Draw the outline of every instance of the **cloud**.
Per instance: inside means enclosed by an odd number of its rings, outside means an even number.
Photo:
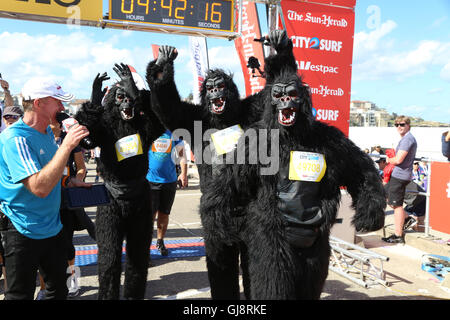
[[[440,76],[443,80],[450,81],[450,62],[443,67],[440,73]]]
[[[450,42],[446,42],[431,40],[423,40],[417,43],[413,48],[407,49],[400,47],[400,43],[392,39],[385,39],[397,26],[395,22],[389,20],[376,29],[368,33],[364,31],[355,34],[354,49],[353,74],[354,80],[371,80],[388,79],[401,80],[419,74],[423,74],[428,71],[431,66],[443,66],[448,63],[448,58],[450,55]],[[441,77],[444,79],[450,78],[450,67],[445,66],[441,73]]]

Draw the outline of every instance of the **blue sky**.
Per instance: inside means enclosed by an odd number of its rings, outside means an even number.
[[[440,0],[357,0],[356,11],[352,87],[352,100],[368,100],[391,113],[405,114],[450,124],[450,0]],[[144,77],[146,64],[152,59],[151,44],[166,44],[178,47],[179,55],[175,62],[176,81],[181,95],[186,97],[192,90],[193,79],[187,36],[85,27],[74,28],[64,25],[4,19],[0,19],[0,38],[1,48],[0,73],[10,84],[13,93],[18,93],[26,79],[36,75],[51,75],[58,79],[65,90],[73,92],[79,98],[89,98],[92,81],[97,73],[106,71],[115,78],[112,68],[117,61],[132,64]],[[232,73],[241,93],[244,94],[242,71],[234,47],[234,43],[227,40],[208,38],[210,67],[220,67]],[[260,20],[265,20],[265,10],[260,10]],[[104,13],[109,8],[105,0]],[[264,23],[262,33],[268,33]]]

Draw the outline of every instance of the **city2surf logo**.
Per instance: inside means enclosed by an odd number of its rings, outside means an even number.
[[[306,48],[319,50],[331,52],[341,52],[343,46],[343,42],[341,41],[325,39],[320,39],[316,37],[292,36],[291,39],[293,43],[293,48]]]
[[[316,108],[312,108],[312,112],[315,119],[319,121],[337,121],[339,117],[339,110],[323,109]]]

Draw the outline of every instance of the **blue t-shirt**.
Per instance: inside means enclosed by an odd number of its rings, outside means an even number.
[[[408,152],[405,158],[401,164],[395,166],[392,172],[392,177],[403,180],[412,180],[412,176],[413,164],[416,154],[417,148],[417,142],[409,130],[400,140],[396,149],[396,155],[401,150]]]
[[[54,236],[59,233],[62,228],[59,212],[61,197],[61,187],[59,182],[46,198],[40,198],[30,192],[20,181],[39,172],[53,157],[58,149],[51,128],[47,128],[45,135],[25,124],[22,119],[20,119],[0,134],[0,209],[11,221],[16,229],[22,234],[33,239],[44,239]]]
[[[166,132],[153,142],[151,149],[149,151],[149,169],[146,177],[148,181],[156,183],[172,183],[177,181],[177,177],[175,165],[175,158],[176,150],[175,146],[183,142],[179,140],[175,141],[172,136],[173,135],[168,129]]]

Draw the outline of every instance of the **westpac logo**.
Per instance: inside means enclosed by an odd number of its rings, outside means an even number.
[[[323,109],[317,108],[319,109],[313,108],[312,109],[312,113],[316,120],[321,121],[337,121],[339,116],[339,110]]]
[[[339,67],[328,66],[320,64],[312,64],[311,61],[296,61],[299,70],[318,72],[325,74],[330,73],[334,74],[338,74],[339,72],[338,71]]]
[[[320,39],[316,37],[292,36],[291,38],[294,47],[301,48],[306,48],[315,49],[332,52],[340,52],[342,48],[342,41],[331,40],[325,39]]]

